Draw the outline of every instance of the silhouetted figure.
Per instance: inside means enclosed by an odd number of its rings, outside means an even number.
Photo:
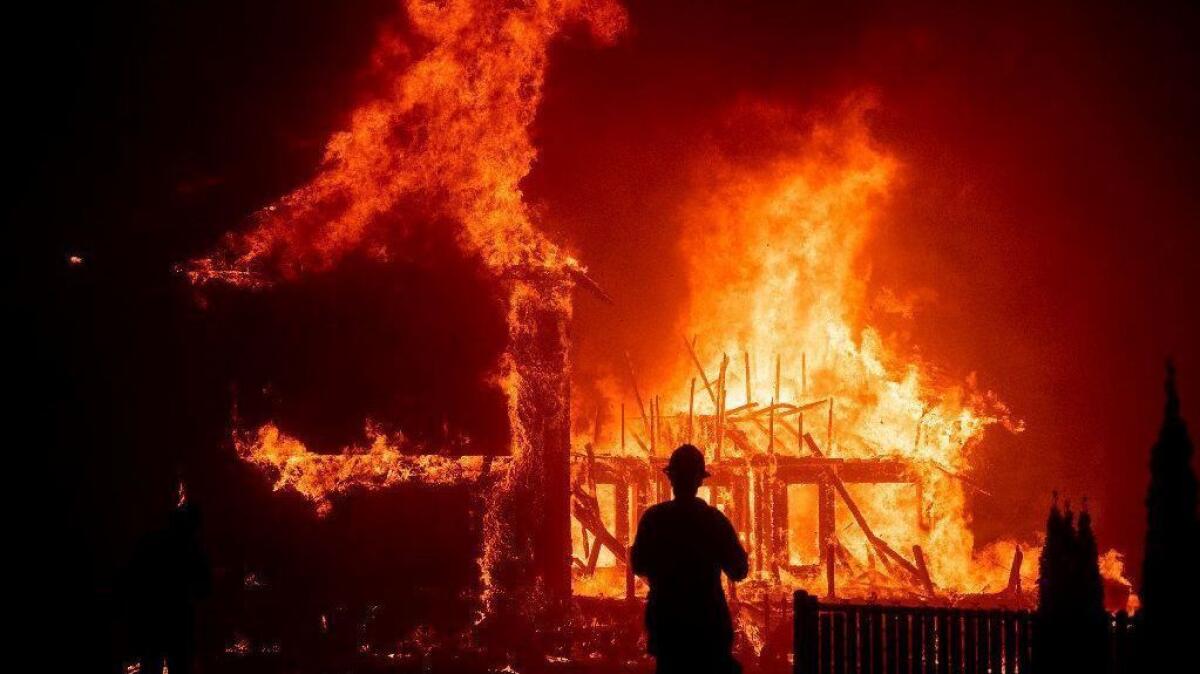
[[[1200,633],[1200,526],[1197,516],[1197,479],[1192,465],[1193,445],[1181,413],[1173,364],[1167,363],[1165,387],[1166,401],[1163,420],[1157,441],[1150,451],[1150,482],[1146,498],[1148,520],[1140,597],[1139,628],[1143,659],[1147,664],[1147,671],[1180,671],[1181,662],[1194,662],[1197,637]]]
[[[732,622],[721,583],[722,571],[734,582],[745,578],[748,572],[747,557],[730,522],[722,513],[695,496],[703,480],[707,476],[702,453],[695,446],[684,444],[674,451],[666,468],[674,493],[674,500],[652,506],[641,518],[631,555],[634,573],[647,579],[650,587],[645,619],[648,636],[648,652],[656,657],[658,674],[680,672],[692,674],[739,672],[741,668],[732,656],[733,633]]]
[[[195,505],[183,504],[172,511],[166,528],[149,535],[140,542],[129,569],[130,615],[131,637],[141,664],[141,674],[159,674],[165,661],[171,674],[187,674],[191,671],[195,652],[195,617],[197,600],[207,595],[211,583],[209,563],[199,542],[200,514]]]

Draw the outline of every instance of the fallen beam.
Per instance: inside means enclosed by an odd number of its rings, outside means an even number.
[[[577,486],[574,491],[575,501],[574,515],[584,529],[589,531],[597,541],[593,544],[597,549],[601,543],[610,549],[614,556],[623,563],[627,563],[627,550],[604,525],[594,500],[585,493]]]
[[[931,579],[922,549],[919,545],[913,544],[913,550],[914,558],[916,562],[916,567],[920,574],[920,580],[927,593],[932,596],[936,593]]]
[[[689,343],[685,336],[683,341],[701,377],[702,382],[709,396],[715,407],[718,403],[716,393],[713,391],[712,386],[702,365],[695,351],[692,343]]]
[[[843,483],[834,470],[828,469],[830,481],[870,543],[883,555],[889,557],[912,576],[912,580],[920,581],[920,572],[917,567],[902,556],[875,535]],[[814,455],[824,456],[810,435],[805,434],[805,441]]]
[[[626,363],[639,411],[645,427],[646,432],[651,432],[651,427],[643,400],[638,386],[631,359],[627,350],[625,356]]]

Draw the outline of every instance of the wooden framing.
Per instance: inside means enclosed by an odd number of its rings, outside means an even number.
[[[634,430],[632,434],[642,451],[636,455],[626,454],[623,406],[620,450],[577,453],[572,460],[585,462],[580,473],[586,489],[574,491],[578,518],[592,544],[588,557],[595,557],[600,546],[607,546],[622,565],[637,522],[650,503],[670,498],[670,487],[663,472],[672,443],[686,439],[708,453],[709,485],[714,505],[720,503],[751,555],[751,569],[760,578],[780,582],[782,570],[811,574],[826,570],[830,595],[835,594],[837,568],[865,577],[878,577],[877,561],[886,575],[919,596],[934,596],[937,592],[920,548],[914,545],[912,561],[877,536],[848,490],[847,484],[911,484],[921,489],[920,473],[908,461],[890,456],[870,459],[830,456],[828,449],[835,436],[834,421],[835,400],[830,396],[794,403],[780,401],[780,359],[775,357],[771,403],[764,405],[753,400],[750,353],[743,352],[745,400],[741,407],[728,407],[730,357],[722,353],[716,377],[709,377],[696,353],[695,340],[683,342],[698,375],[690,380],[687,415],[664,415],[661,396],[643,397],[627,353],[626,360],[633,392],[648,443]],[[788,548],[790,485],[815,485],[817,489],[817,559],[801,567],[792,566]],[[853,558],[841,543],[837,516],[839,499],[868,543],[866,564]],[[596,503],[596,485],[614,485],[616,496],[612,504],[615,532],[606,531]],[[805,429],[805,414],[825,413],[825,451]],[[712,405],[712,414],[698,414],[695,399],[697,378]],[[807,393],[807,356],[801,361],[801,389]],[[628,595],[632,595],[632,578],[626,569]],[[780,433],[795,440],[795,444],[776,439]],[[595,569],[589,558],[584,570]]]

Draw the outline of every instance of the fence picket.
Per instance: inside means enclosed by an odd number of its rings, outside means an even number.
[[[937,666],[936,670],[938,674],[950,674],[950,626],[949,628],[950,612],[945,608],[940,608],[936,610],[937,632],[937,647],[936,652]]]
[[[1034,645],[1038,637],[1035,616],[1029,611],[915,607],[841,603],[823,604],[814,596],[797,591],[793,604],[793,674],[1036,674]],[[1109,622],[1108,672],[1119,673],[1136,671],[1136,621],[1121,612]]]
[[[854,607],[846,614],[846,632],[847,664],[846,671],[852,674],[859,674],[859,663],[862,659],[860,646],[859,635],[860,631],[859,622],[861,615],[860,607]]]
[[[885,674],[884,666],[885,660],[884,656],[885,644],[885,633],[883,623],[883,614],[879,606],[874,606],[870,608],[871,624],[871,674]]]
[[[923,635],[922,655],[923,661],[923,674],[937,674],[937,655],[936,651],[937,643],[936,618],[934,612],[928,608],[922,609]]]
[[[1016,668],[1017,638],[1018,625],[1019,617],[1012,615],[1004,615],[1002,619],[1003,631],[1003,657],[1004,661],[1003,670],[1005,674],[1015,674]]]
[[[1003,626],[1001,612],[997,610],[988,611],[989,633],[989,649],[988,670],[990,674],[1001,674],[1002,670],[1003,650]]]
[[[977,632],[978,622],[976,613],[973,611],[967,611],[963,613],[963,633],[964,637],[963,650],[963,659],[964,665],[963,670],[965,674],[977,674]]]

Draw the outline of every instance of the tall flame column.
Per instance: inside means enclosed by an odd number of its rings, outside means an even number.
[[[562,273],[545,272],[521,277],[513,282],[508,315],[509,335],[507,374],[512,461],[506,477],[498,487],[485,523],[485,583],[490,583],[487,609],[493,622],[504,631],[520,628],[506,618],[517,616],[529,617],[564,606],[570,595],[570,398],[567,329],[571,314],[570,293],[573,283]]]

